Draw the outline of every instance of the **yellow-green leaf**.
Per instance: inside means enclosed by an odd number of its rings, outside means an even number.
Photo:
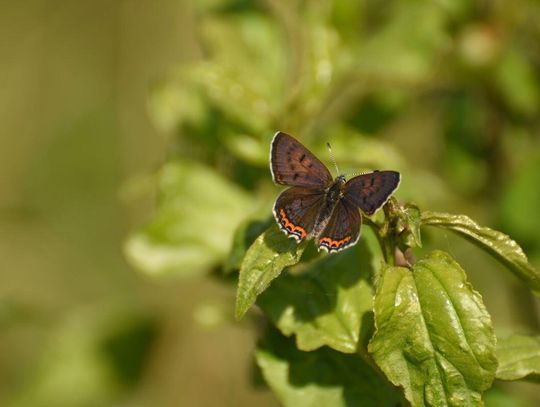
[[[376,332],[369,345],[369,350],[377,363],[393,384],[403,387],[406,397],[413,406],[437,405],[468,406],[481,405],[482,392],[491,386],[497,366],[495,351],[496,340],[489,315],[484,306],[480,295],[471,288],[461,267],[447,253],[436,251],[414,265],[412,269],[388,266],[384,269],[375,298],[375,318]]]
[[[249,195],[208,167],[188,161],[167,163],[158,173],[159,197],[158,207],[151,220],[130,236],[125,247],[126,256],[132,265],[145,273],[156,276],[172,275],[177,276],[188,276],[206,271],[224,259],[231,246],[232,239],[235,228],[249,210],[251,203]]]
[[[436,226],[447,229],[457,233],[461,235],[490,254],[505,265],[533,291],[537,296],[540,295],[540,273],[529,262],[521,247],[507,235],[501,232],[485,227],[480,226],[470,218],[464,215],[455,215],[451,214],[426,211],[422,213],[422,225]]]
[[[258,237],[248,250],[245,256],[240,269],[238,288],[237,292],[235,316],[239,320],[254,303],[258,295],[265,291],[273,280],[280,274],[285,267],[293,265],[299,261],[304,249],[305,244],[298,245],[293,239],[288,239],[275,223]]]

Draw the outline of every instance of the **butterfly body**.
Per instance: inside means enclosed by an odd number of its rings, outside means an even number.
[[[377,171],[355,177],[347,181],[344,175],[339,175],[334,180],[325,165],[298,141],[285,133],[277,132],[272,141],[270,153],[270,167],[274,182],[291,187],[281,193],[275,203],[273,212],[279,226],[288,236],[300,242],[305,239],[314,238],[319,249],[329,252],[335,252],[358,243],[362,218],[358,209],[370,216],[382,206],[399,185],[400,175],[394,171]]]
[[[345,175],[340,175],[335,180],[324,192],[325,196],[314,225],[313,230],[310,235],[316,238],[319,236],[327,225],[339,201],[344,195]]]

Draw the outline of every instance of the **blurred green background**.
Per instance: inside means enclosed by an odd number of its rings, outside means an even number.
[[[523,246],[534,266],[540,267],[540,6],[535,0],[520,0],[511,3],[460,1],[421,2],[373,1],[183,0],[65,1],[25,0],[0,2],[0,349],[0,406],[153,406],[278,405],[259,379],[251,355],[258,334],[254,322],[233,323],[234,277],[238,253],[228,254],[234,230],[247,214],[265,218],[278,189],[272,186],[267,161],[269,141],[277,129],[294,134],[329,163],[323,144],[330,140],[339,163],[345,171],[372,168],[398,169],[405,177],[397,197],[428,209],[467,214],[481,223],[507,232]],[[439,248],[457,257],[491,312],[497,333],[539,333],[539,303],[496,262],[453,235],[426,230],[426,249]],[[487,397],[487,405],[539,405],[538,385],[497,383]]]

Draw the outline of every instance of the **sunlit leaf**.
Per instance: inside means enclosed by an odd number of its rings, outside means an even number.
[[[206,120],[208,120],[208,112],[209,108],[195,84],[188,81],[186,73],[183,71],[176,77],[170,78],[167,82],[153,88],[148,101],[148,106],[150,117],[153,121],[154,125],[164,134],[173,134],[179,128],[184,125],[199,126]]]
[[[359,172],[367,169],[371,170],[378,169],[388,169],[399,170],[406,165],[404,157],[396,147],[386,141],[374,138],[364,136],[345,127],[338,126],[332,128],[329,132],[327,136],[332,145],[332,150],[339,165],[341,170],[347,172]],[[324,158],[326,153],[326,145],[321,145],[320,154],[321,158]]]
[[[414,406],[435,405],[481,405],[481,393],[491,386],[497,366],[495,347],[496,340],[489,315],[484,306],[480,295],[471,288],[461,267],[447,253],[435,251],[409,269],[400,267],[385,267],[375,298],[375,316],[376,332],[369,345],[369,350],[378,364],[393,384],[403,387],[406,397]]]
[[[537,295],[540,295],[540,274],[528,261],[527,257],[519,245],[507,235],[495,230],[485,227],[480,226],[470,218],[464,215],[456,215],[426,211],[422,213],[422,225],[436,226],[447,229],[457,233],[461,235],[490,254],[505,265],[519,278],[526,283],[531,290]]]
[[[253,244],[254,240],[270,226],[274,220],[273,218],[263,217],[246,219],[240,223],[235,232],[233,237],[232,246],[224,265],[224,271],[229,272],[239,269],[246,253],[249,247]]]
[[[270,332],[265,336],[256,353],[256,359],[266,381],[283,405],[293,407],[340,406],[385,407],[383,406],[395,407],[400,401],[400,393],[357,355],[346,355],[324,347],[314,352],[303,352],[296,349],[292,340],[285,338],[274,332]]]
[[[373,276],[375,267],[380,267],[381,253],[369,250],[365,235],[356,246],[339,254],[325,256],[305,266],[308,270],[298,275],[287,274],[280,276],[264,294],[259,297],[258,303],[285,336],[295,334],[298,348],[305,351],[313,350],[325,345],[342,352],[353,353],[357,349],[360,336],[372,333],[372,320],[371,316],[373,291],[370,283]],[[377,245],[376,238],[370,231],[365,232],[372,244]]]
[[[258,237],[248,250],[241,265],[236,300],[236,307],[235,314],[237,319],[240,319],[254,303],[258,295],[265,291],[273,280],[282,272],[285,267],[296,264],[300,259],[305,247],[305,244],[298,245],[294,240],[289,238],[280,230],[275,223]]]
[[[229,132],[225,138],[224,142],[231,153],[237,157],[251,164],[263,167],[268,166],[269,154],[270,136],[274,134],[271,132],[266,132],[267,137],[255,138],[245,134]]]
[[[358,58],[360,62],[358,69],[376,76],[381,81],[387,80],[409,82],[420,81],[426,78],[435,57],[445,46],[448,40],[445,28],[445,21],[447,17],[439,6],[434,4],[424,4],[396,3],[386,24],[362,46]]]
[[[247,194],[208,167],[189,161],[167,163],[161,170],[159,176],[159,203],[155,214],[151,220],[128,239],[125,250],[127,257],[134,266],[146,273],[158,276],[168,275],[187,276],[202,272],[224,259],[230,248],[235,227],[249,212],[251,202]]]
[[[535,336],[515,335],[510,337],[498,340],[497,347],[497,355],[499,362],[496,377],[502,380],[516,380],[530,378],[540,379],[540,336]]]
[[[255,135],[261,135],[271,130],[270,123],[283,97],[283,78],[286,64],[284,58],[283,40],[275,23],[266,16],[254,13],[248,13],[225,18],[207,17],[201,21],[200,28],[206,47],[213,57],[194,66],[190,78],[201,87],[214,106],[234,121],[242,124]]]

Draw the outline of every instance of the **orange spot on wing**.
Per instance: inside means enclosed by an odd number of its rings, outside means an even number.
[[[319,245],[324,245],[329,248],[336,248],[336,249],[346,244],[351,240],[351,236],[347,236],[340,240],[335,240],[328,237],[324,237],[319,240]]]
[[[294,225],[287,217],[284,210],[281,208],[279,212],[282,225],[291,233],[299,232],[301,236],[301,239],[305,238],[307,234],[305,230],[301,227],[297,225]]]

